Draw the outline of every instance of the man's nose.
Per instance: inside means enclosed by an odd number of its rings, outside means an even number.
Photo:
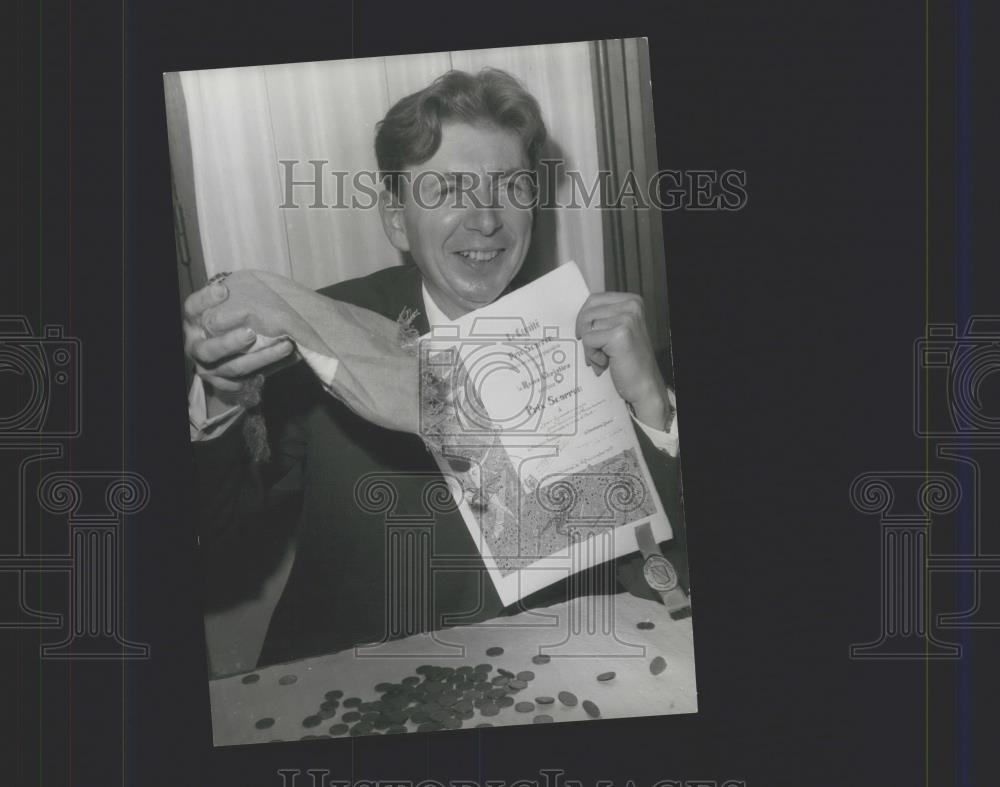
[[[467,229],[476,231],[486,236],[490,236],[499,230],[503,225],[500,209],[496,205],[492,205],[488,201],[481,205],[473,205],[466,210],[464,225]]]

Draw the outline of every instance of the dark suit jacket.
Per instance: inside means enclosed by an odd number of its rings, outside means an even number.
[[[201,541],[205,554],[220,560],[239,560],[241,545],[275,531],[284,522],[296,522],[297,552],[288,581],[271,621],[259,665],[302,658],[454,624],[482,620],[528,607],[560,602],[570,593],[566,581],[533,594],[516,607],[505,611],[458,511],[435,513],[424,492],[442,477],[419,437],[381,428],[361,418],[324,391],[306,364],[300,363],[269,377],[261,400],[272,450],[271,460],[257,465],[249,460],[241,428],[233,426],[216,439],[194,445]],[[406,306],[423,311],[419,270],[410,266],[389,268],[321,290],[327,296],[362,306],[394,320]],[[678,461],[655,449],[638,428],[639,441],[676,536],[666,549],[687,587],[686,559]],[[603,570],[572,586],[590,592],[616,592],[623,586],[648,598],[657,598],[642,580],[638,554],[617,560],[617,583],[610,584]],[[449,569],[427,572],[423,556],[428,550]],[[405,613],[386,600],[403,597],[411,607]],[[429,329],[423,313],[414,325],[422,333]],[[405,555],[385,545],[406,542]],[[405,571],[398,560],[413,561],[412,571]]]

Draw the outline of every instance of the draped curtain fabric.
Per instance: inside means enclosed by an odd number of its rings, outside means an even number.
[[[333,171],[376,171],[373,141],[376,124],[396,100],[423,87],[452,67],[472,71],[485,66],[500,67],[518,77],[539,100],[552,139],[543,155],[564,159],[566,169],[577,169],[588,186],[597,179],[598,151],[590,44],[565,44],[180,73],[184,112],[171,112],[172,137],[183,136],[184,113],[191,165],[187,176],[175,166],[175,178],[193,180],[193,188],[179,182],[177,191],[188,223],[187,238],[200,240],[200,253],[189,256],[203,262],[204,271],[193,271],[194,285],[220,271],[253,268],[280,274],[315,289],[404,261],[384,235],[377,209],[329,207],[339,202],[351,202],[351,174],[340,197]],[[573,258],[593,290],[604,289],[604,233],[600,210],[596,208],[540,211],[528,266],[539,274]],[[287,169],[295,182],[312,182],[320,166],[321,193],[311,185],[292,186],[291,195],[296,207],[285,207]],[[551,184],[558,204],[570,201],[568,177]]]
[[[610,203],[622,190],[630,171],[642,192],[658,169],[655,139],[648,47],[647,39],[635,38],[592,42],[593,81],[599,140],[598,149],[601,169],[611,172],[605,197]],[[669,336],[664,246],[660,211],[654,208],[638,206],[626,199],[619,209],[604,211],[604,252],[607,289],[637,293],[643,296],[648,329],[656,350],[669,349]]]

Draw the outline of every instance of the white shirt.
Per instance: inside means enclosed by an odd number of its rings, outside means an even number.
[[[207,418],[207,406],[204,386],[200,377],[196,375],[189,394],[189,409],[190,439],[194,442],[209,440],[221,434],[236,421],[243,408],[236,406],[212,418]],[[634,421],[645,433],[656,448],[675,458],[679,452],[679,443],[678,420],[676,409],[676,399],[673,391],[668,388],[668,396],[675,413],[668,432],[647,425],[632,416]],[[452,322],[437,305],[426,288],[422,284],[422,298],[429,325],[434,326],[448,325]]]

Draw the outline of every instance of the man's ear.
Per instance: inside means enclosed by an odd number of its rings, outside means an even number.
[[[403,207],[400,197],[392,194],[387,188],[380,193],[378,205],[383,228],[392,245],[400,251],[407,253],[410,249],[403,212]]]

